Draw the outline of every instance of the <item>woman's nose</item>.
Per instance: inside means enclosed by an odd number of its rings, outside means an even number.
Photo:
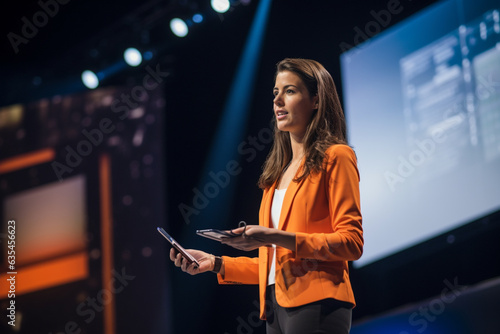
[[[281,94],[277,94],[276,96],[275,94],[275,97],[273,101],[274,104],[281,106],[283,102],[281,96]]]

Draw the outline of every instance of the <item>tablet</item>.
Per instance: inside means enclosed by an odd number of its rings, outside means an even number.
[[[198,268],[200,266],[196,259],[190,254],[179,244],[162,228],[161,227],[157,227],[158,232],[164,236],[179,253],[181,253],[188,263],[189,264],[195,263]]]
[[[215,229],[205,229],[203,230],[198,230],[195,232],[199,235],[210,239],[219,241],[224,238],[230,238],[238,235],[230,234],[229,232]]]

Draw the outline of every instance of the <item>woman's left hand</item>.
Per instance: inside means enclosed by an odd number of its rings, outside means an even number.
[[[221,239],[221,243],[228,245],[240,250],[249,251],[256,249],[263,246],[271,247],[274,242],[272,240],[276,234],[278,230],[256,225],[248,225],[245,227],[240,227],[231,231],[235,234],[243,234],[239,236],[225,238]]]

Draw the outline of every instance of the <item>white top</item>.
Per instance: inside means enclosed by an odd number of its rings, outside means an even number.
[[[271,210],[271,220],[274,228],[278,228],[281,211],[284,198],[286,192],[286,188],[284,189],[275,189],[273,199]],[[273,243],[273,254],[271,266],[269,273],[268,280],[268,285],[275,284],[276,258],[276,253],[275,251],[276,247]]]

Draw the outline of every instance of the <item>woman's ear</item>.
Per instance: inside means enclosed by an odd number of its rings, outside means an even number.
[[[316,95],[313,97],[314,107],[316,109],[320,108],[319,107],[319,99],[318,95]]]

